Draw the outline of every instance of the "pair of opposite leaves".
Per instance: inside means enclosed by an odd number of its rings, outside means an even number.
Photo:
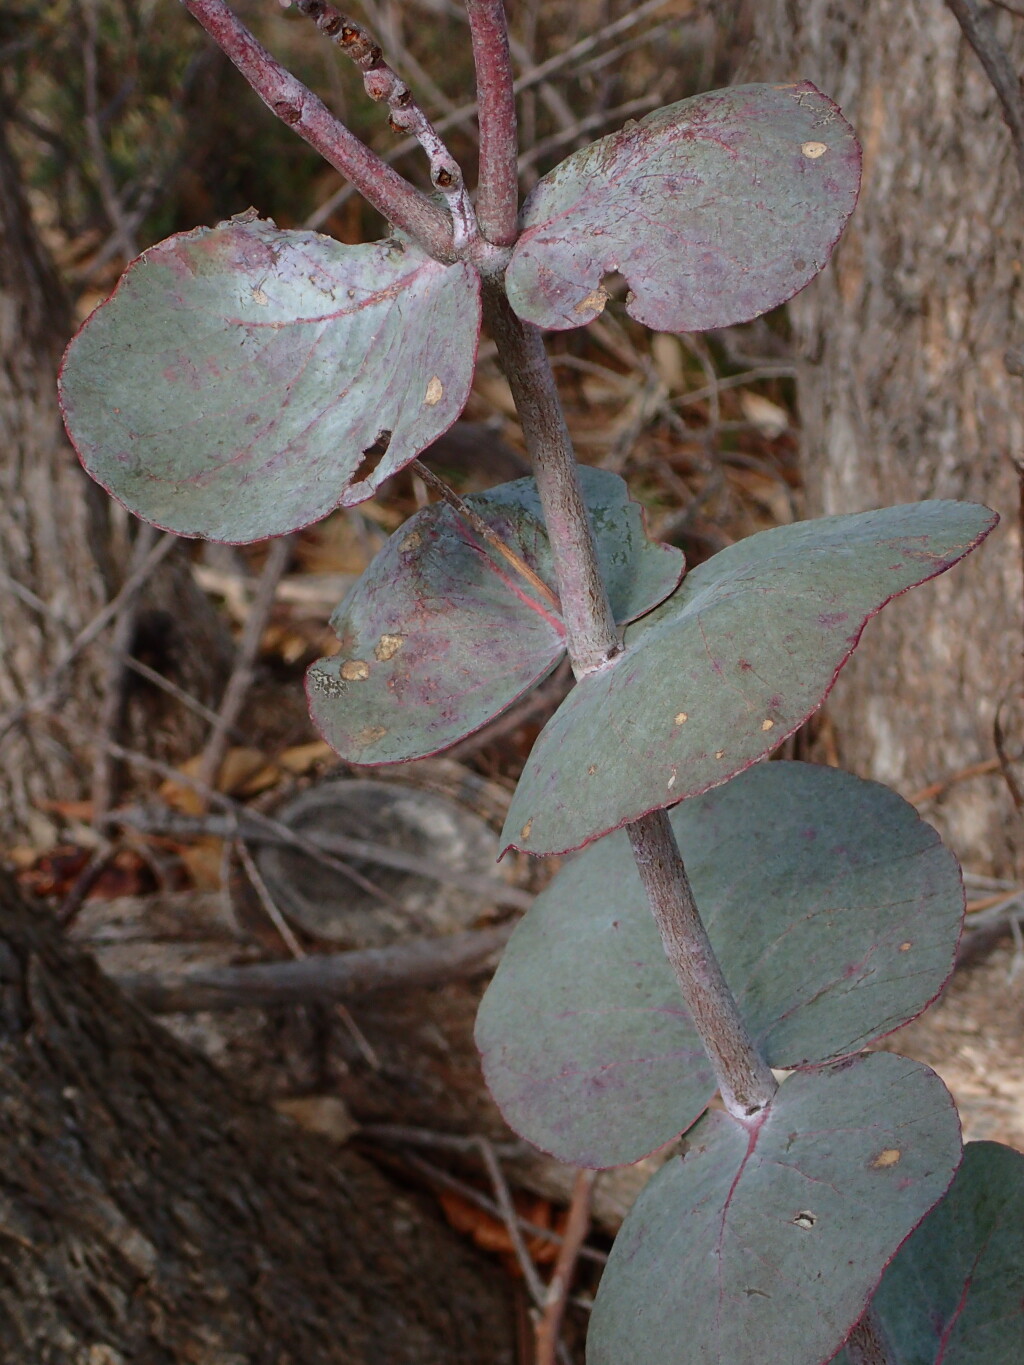
[[[405,239],[351,247],[310,232],[282,231],[250,212],[217,227],[180,234],[146,251],[129,267],[111,298],[90,317],[68,349],[59,384],[68,431],[88,471],[137,516],[180,534],[241,543],[291,531],[365,498],[448,429],[462,411],[471,388],[480,323],[480,276],[466,263],[442,264]],[[621,270],[632,290],[627,306],[632,316],[658,330],[700,330],[750,319],[790,298],[823,267],[855,203],[860,176],[860,147],[835,105],[808,83],[735,87],[671,105],[571,156],[540,182],[523,208],[521,233],[505,277],[509,300],[522,318],[545,328],[578,327],[602,311],[604,274]],[[384,447],[383,457],[371,471],[366,456]]]

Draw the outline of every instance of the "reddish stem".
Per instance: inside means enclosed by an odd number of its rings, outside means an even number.
[[[285,69],[258,41],[223,0],[181,0],[184,5],[212,37],[268,107],[354,184],[365,199],[394,225],[408,233],[438,259],[452,259],[452,223],[445,212],[407,182],[352,133],[312,92]]]
[[[478,120],[480,138],[477,213],[484,235],[497,246],[510,246],[516,241],[518,208],[518,151],[516,105],[506,17],[502,0],[466,0],[477,82]]]

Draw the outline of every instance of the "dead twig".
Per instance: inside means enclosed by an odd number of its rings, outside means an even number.
[[[92,853],[86,866],[80,873],[62,901],[56,912],[56,919],[62,930],[67,930],[72,924],[82,908],[89,893],[96,884],[116,854],[116,847],[112,842],[104,840]]]
[[[555,1365],[560,1332],[577,1262],[590,1227],[590,1210],[592,1193],[597,1174],[594,1170],[580,1169],[575,1179],[567,1223],[552,1275],[548,1285],[542,1314],[536,1328],[536,1344],[535,1365]]]
[[[240,1008],[317,1003],[333,1003],[387,989],[408,989],[467,979],[486,971],[511,934],[512,924],[466,931],[437,938],[418,938],[383,948],[361,949],[339,954],[307,955],[291,961],[192,969],[186,973],[128,973],[115,977],[121,987],[152,1013],[228,1012]]]
[[[277,588],[287,566],[291,551],[291,537],[281,537],[270,542],[267,557],[239,643],[233,668],[222,697],[217,716],[201,755],[197,776],[200,782],[212,789],[220,771],[229,742],[231,731],[238,719],[253,681],[255,662],[265,628],[274,604]]]
[[[518,95],[548,80],[551,76],[572,66],[603,43],[629,30],[665,6],[668,0],[647,0],[632,11],[544,62],[521,74],[513,83],[514,92]],[[346,183],[306,219],[305,226],[314,229],[320,228],[348,199],[355,188]],[[435,121],[434,130],[440,134],[455,126],[462,126],[476,115],[476,102],[472,100]],[[418,146],[416,138],[409,138],[394,147],[380,159],[389,166]],[[701,12],[701,7],[695,5],[692,16],[696,18]]]
[[[487,1139],[480,1136],[477,1140],[477,1147],[492,1185],[496,1201],[534,1306],[539,1309],[543,1307],[545,1296],[545,1287],[526,1245],[521,1231],[508,1184],[495,1151]]]
[[[913,806],[922,805],[939,797],[955,785],[961,782],[999,772],[1001,766],[998,757],[969,765],[943,778],[929,784],[910,795],[907,799]]]
[[[236,839],[233,845],[265,912],[296,961],[306,960],[308,956],[285,918],[277,906],[267,885],[250,853],[241,839]],[[374,1071],[381,1071],[381,1063],[378,1055],[359,1027],[348,1009],[337,1000],[334,1004],[334,1012],[344,1025],[364,1058]]]
[[[401,1151],[402,1162],[421,1174],[431,1183],[451,1190],[498,1221],[503,1221],[501,1210],[495,1202],[473,1186],[453,1175],[448,1171],[407,1151]],[[546,1241],[560,1247],[564,1240],[563,1236],[551,1229],[542,1227],[516,1214],[516,1221],[520,1229],[530,1237]],[[579,1257],[602,1266],[607,1263],[607,1254],[587,1245],[579,1249]],[[372,1139],[379,1130],[389,1125],[360,1125],[358,1139]],[[478,1152],[479,1137],[473,1137],[461,1140],[472,1145],[474,1150]],[[496,1152],[501,1150],[500,1145],[493,1145]]]
[[[443,863],[369,840],[331,834],[307,834],[301,837],[325,853],[333,853],[420,876],[457,888],[491,904],[509,906],[525,911],[533,904],[533,895],[503,882],[487,880],[465,875]],[[237,816],[193,816],[168,809],[154,809],[135,806],[112,813],[111,819],[145,833],[230,838],[238,834],[248,843],[275,844],[295,844],[294,838],[285,839],[259,823],[246,820],[246,807],[239,807]]]
[[[111,600],[73,639],[47,674],[35,696],[15,708],[0,720],[0,741],[13,728],[34,712],[50,705],[67,669],[122,611],[126,602],[131,601],[138,590],[176,543],[178,537],[166,532],[149,552],[140,566],[130,574],[119,591]]]
[[[271,817],[252,808],[245,807],[222,793],[215,791],[178,769],[77,726],[70,726],[64,717],[53,716],[69,731],[91,744],[107,745],[112,755],[126,762],[195,792],[209,802],[239,819],[246,818],[283,841],[300,849],[317,862],[337,872],[376,899],[395,909],[400,908],[394,898],[377,885],[340,859],[325,852],[311,840]]]
[[[372,100],[387,103],[390,125],[395,131],[410,134],[428,156],[431,182],[445,199],[453,223],[453,246],[458,249],[477,237],[479,228],[461,168],[436,129],[414,98],[409,87],[385,61],[380,47],[365,29],[324,0],[293,0],[297,10],[313,20],[318,30],[336,44],[362,73],[364,88]]]
[[[974,51],[988,76],[1002,107],[1003,116],[1011,135],[1021,186],[1024,190],[1024,101],[1022,97],[1020,80],[1008,55],[996,36],[991,8],[981,7],[976,0],[947,0],[947,4],[957,21],[967,41]]]
[[[1003,719],[1004,709],[1008,699],[1005,695],[998,705],[993,725],[993,739],[997,757],[998,767],[1008,790],[1018,815],[1024,816],[1024,793],[1011,765],[1013,761],[1007,751]]]
[[[99,724],[101,732],[116,740],[124,707],[126,659],[134,638],[141,586],[141,581],[131,595],[125,598],[121,612],[116,621],[106,664]],[[93,826],[99,830],[115,797],[115,764],[104,746],[95,751],[92,780]],[[140,524],[133,547],[129,570],[129,577],[141,566],[156,542],[157,532],[152,526]]]
[[[85,130],[93,160],[101,199],[117,244],[127,260],[133,259],[139,252],[130,220],[126,212],[113,177],[102,132],[98,96],[98,11],[97,0],[80,0],[84,34],[82,52],[84,75],[85,116],[84,120]]]

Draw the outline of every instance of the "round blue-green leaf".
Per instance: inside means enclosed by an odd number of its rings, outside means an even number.
[[[587,1344],[587,1365],[766,1365],[820,1365],[834,1354],[859,1318],[889,1259],[947,1188],[961,1158],[959,1125],[953,1101],[937,1076],[922,1064],[887,1053],[847,1060],[826,1071],[797,1074],[785,1081],[762,1122],[745,1126],[721,1112],[710,1113],[689,1133],[684,1157],[670,1160],[645,1187],[617,1237],[596,1298]]]
[[[336,507],[368,499],[383,480],[410,462],[457,419],[467,399],[474,370],[480,315],[478,274],[466,265],[442,265],[410,243],[396,240],[351,246],[311,232],[278,230],[272,222],[242,218],[174,236],[144,252],[127,270],[111,297],[92,314],[67,349],[60,377],[61,404],[68,432],[87,471],[134,514],[179,534],[242,543],[290,531],[319,519]]]
[[[999,520],[989,509],[968,502],[932,501],[778,527],[742,540],[693,570],[669,599],[626,632],[624,652],[605,668],[582,679],[543,730],[532,751],[510,807],[502,844],[540,855],[569,851],[654,809],[662,808],[721,783],[772,751],[822,703],[870,617],[896,595],[947,570],[976,546]]]
[[[505,277],[510,301],[518,315],[539,326],[558,329],[580,327],[600,313],[608,297],[600,282],[607,272],[620,271],[631,287],[625,306],[633,317],[658,331],[698,331],[749,320],[788,300],[823,268],[857,200],[862,156],[855,135],[835,104],[808,82],[789,85],[746,85],[700,95],[661,109],[573,154],[540,181],[523,206],[522,230]]]
[[[892,1365],[1019,1365],[1024,1359],[1024,1155],[994,1142],[974,1142],[965,1146],[963,1162],[949,1191],[897,1253],[871,1303],[889,1347]],[[836,1365],[851,1365],[845,1350],[836,1359]]]
[[[895,792],[837,769],[772,761],[676,808],[670,816],[712,944],[753,1038],[773,1067],[802,1068],[848,1056],[914,1018],[939,993],[953,966],[965,906],[959,868],[932,828]],[[562,869],[518,925],[480,1007],[476,1032],[488,1085],[509,1124],[531,1142],[570,1164],[600,1168],[635,1161],[685,1131],[705,1108],[717,1087],[660,941],[625,835],[617,832],[589,846]]]
[[[514,568],[476,529],[447,504],[439,503],[417,512],[388,542],[331,618],[342,647],[337,655],[315,662],[306,676],[312,720],[331,745],[350,762],[374,764],[413,760],[451,745],[494,718],[540,680],[566,653],[565,629],[557,606]],[[626,623],[648,611],[675,590],[684,569],[681,551],[647,539],[641,506],[631,500],[624,480],[610,472],[583,466],[579,474],[594,529],[599,560],[617,622]],[[535,482],[524,478],[465,499],[471,510],[549,587],[557,582]]]

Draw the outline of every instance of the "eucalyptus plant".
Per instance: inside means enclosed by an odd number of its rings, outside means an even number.
[[[479,181],[471,197],[459,165],[366,30],[321,0],[296,3],[362,70],[366,90],[428,153],[432,196],[399,177],[270,55],[222,0],[182,0],[266,104],[350,180],[393,226],[386,240],[354,247],[308,231],[282,231],[252,210],[145,250],[69,345],[59,384],[66,426],[87,470],[137,516],[179,534],[244,543],[291,531],[370,497],[456,421],[471,391],[481,322],[487,325],[517,405],[534,475],[462,500],[448,490],[395,533],[332,616],[340,651],[308,670],[311,715],[337,752],[353,764],[399,763],[443,750],[502,713],[568,655],[577,683],[537,740],[511,805],[502,845],[536,855],[573,854],[518,926],[480,1010],[477,1035],[488,1085],[513,1128],[560,1160],[596,1169],[634,1161],[683,1137],[626,1219],[601,1282],[587,1345],[590,1365],[853,1363],[999,1365],[1024,1358],[1024,1157],[991,1143],[962,1146],[955,1106],[938,1077],[921,1063],[864,1049],[922,1011],[952,971],[965,905],[958,865],[930,827],[896,793],[832,768],[764,760],[820,706],[870,618],[894,597],[955,565],[993,529],[995,514],[970,503],[931,501],[779,527],[734,544],[687,574],[679,550],[649,540],[640,509],[616,474],[577,466],[541,333],[584,326],[605,308],[611,271],[626,278],[626,313],[660,332],[700,331],[746,321],[788,300],[824,267],[858,196],[861,149],[838,107],[810,83],[735,86],[672,104],[566,158],[519,205],[514,91],[502,0],[465,0],[478,82]]]

